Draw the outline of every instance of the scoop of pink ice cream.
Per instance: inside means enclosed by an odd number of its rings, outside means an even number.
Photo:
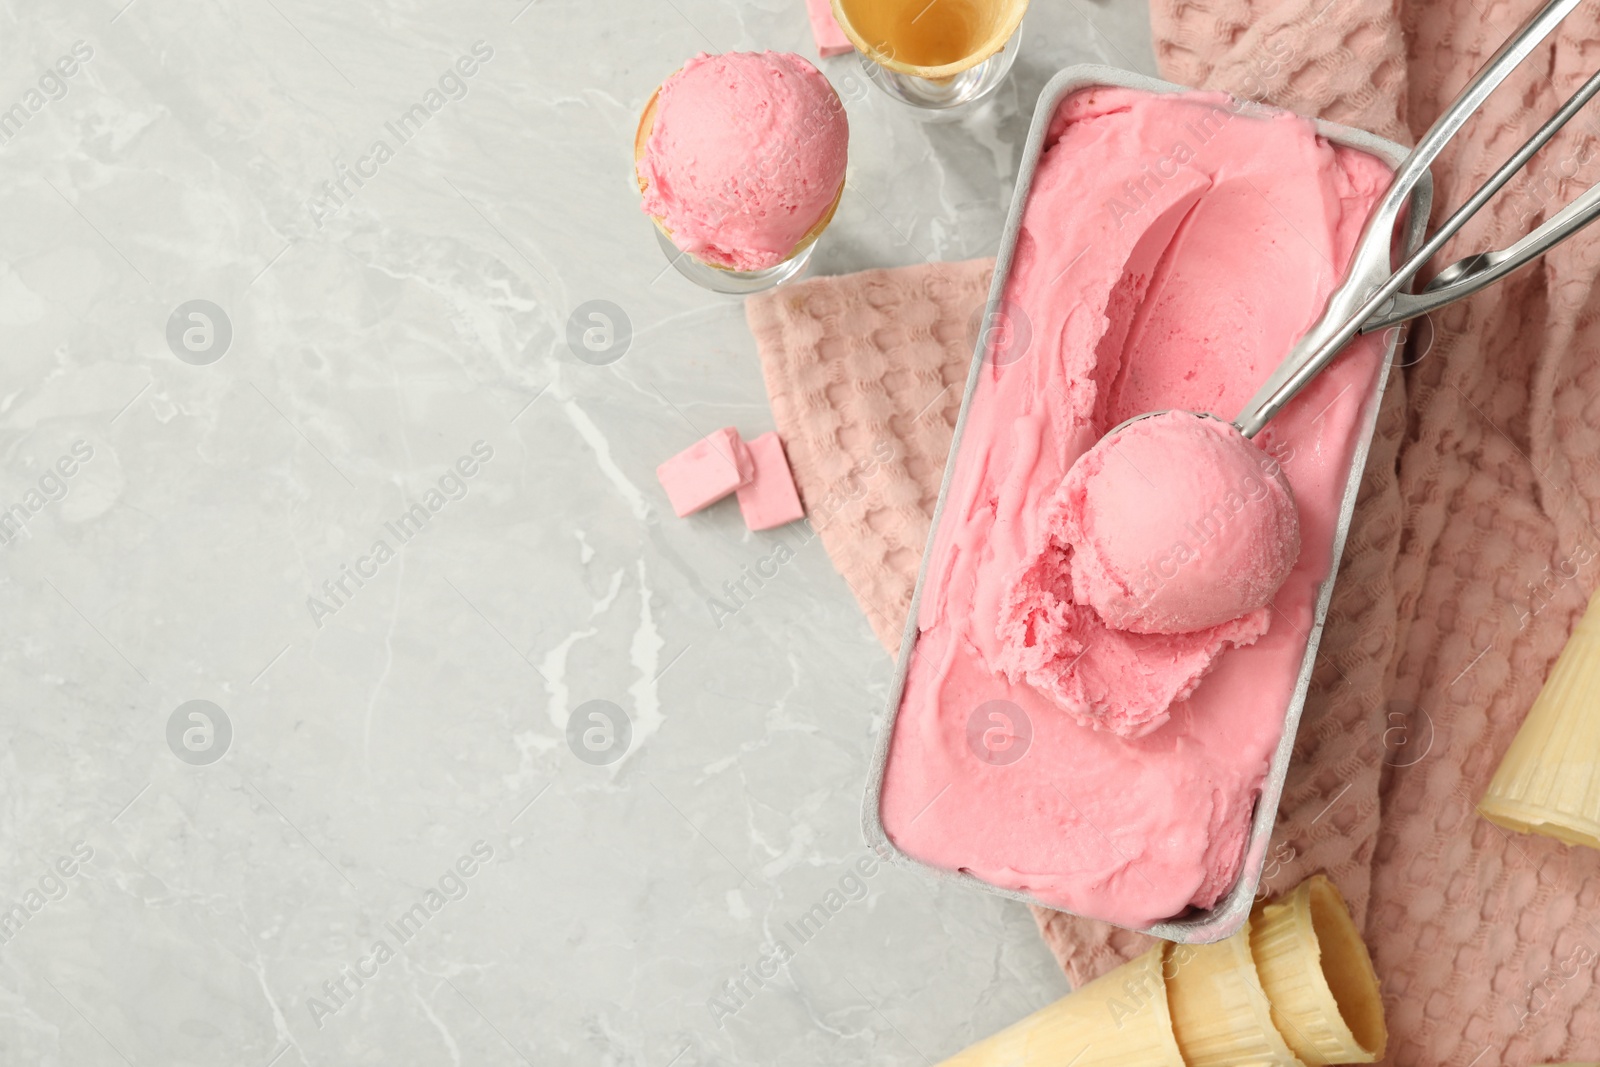
[[[1098,443],[1075,462],[1065,481],[1067,507],[1065,539],[1070,546],[1073,598],[1092,607],[1109,627],[1144,634],[1179,634],[1202,630],[1262,612],[1293,569],[1300,550],[1299,516],[1291,489],[1275,461],[1227,422],[1175,411],[1137,421]]]
[[[786,260],[809,231],[829,212],[845,178],[849,126],[841,101],[821,72],[797,54],[770,52],[698,55],[660,86],[655,120],[636,170],[643,188],[643,211],[659,219],[678,248],[707,263],[742,271],[766,269]]]
[[[1172,707],[1190,696],[1226,648],[1251,645],[1268,629],[1266,609],[1206,629],[1176,634],[1145,634],[1108,627],[1094,608],[1077,599],[1072,588],[1073,552],[1067,538],[1074,528],[1072,496],[1064,482],[1040,517],[1047,539],[1012,578],[999,604],[997,666],[1012,682],[1028,682],[1080,724],[1128,738],[1144,737],[1169,721]]]
[[[1046,538],[1012,579],[1000,606],[1001,668],[1013,681],[1025,681],[1049,695],[1077,721],[1130,738],[1143,736],[1168,721],[1171,707],[1191,695],[1225,648],[1251,645],[1269,629],[1269,602],[1299,559],[1299,518],[1292,493],[1276,462],[1227,424],[1177,411],[1138,421],[1079,456],[1041,515]]]

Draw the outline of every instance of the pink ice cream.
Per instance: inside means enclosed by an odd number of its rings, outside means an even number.
[[[1031,187],[1005,293],[1009,316],[1026,324],[1027,346],[982,363],[924,574],[915,646],[890,747],[879,811],[891,840],[906,853],[1081,914],[1136,928],[1216,903],[1238,877],[1253,809],[1297,682],[1321,584],[1330,571],[1338,513],[1383,353],[1378,338],[1359,339],[1254,440],[1282,471],[1261,470],[1262,528],[1277,534],[1229,548],[1177,587],[1145,606],[1132,580],[1163,537],[1137,527],[1141,488],[1091,464],[1064,490],[1072,465],[1114,425],[1149,410],[1182,409],[1234,416],[1321,310],[1390,174],[1381,160],[1325,143],[1304,119],[1235,114],[1221,94],[1156,95],[1100,88],[1075,94],[1059,108]],[[1177,485],[1209,442],[1192,423],[1164,442],[1160,425],[1144,431],[1152,482]],[[1140,633],[1108,626],[1099,611],[1130,621],[1176,626],[1252,603],[1287,559],[1293,564],[1269,606],[1187,633]],[[1028,743],[1021,756],[995,760],[981,742],[998,709]],[[1230,605],[1192,593],[1218,575],[1236,581]],[[1299,552],[1287,530],[1288,489],[1299,516]],[[1245,482],[1248,465],[1223,466]]]
[[[698,55],[661,85],[654,123],[636,167],[643,189],[643,211],[659,219],[678,248],[709,264],[743,271],[766,269],[781,263],[830,211],[845,178],[849,126],[841,101],[823,74],[798,54],[770,52]]]
[[[1253,643],[1270,627],[1268,601],[1286,579],[1300,551],[1299,521],[1291,489],[1273,460],[1227,424],[1180,411],[1137,421],[1082,454],[1043,509],[1041,542],[1014,576],[1001,604],[999,666],[1012,680],[1025,680],[1051,697],[1080,723],[1128,737],[1141,737],[1167,722],[1170,705],[1189,696],[1225,649]]]
[[[1292,491],[1278,464],[1228,423],[1183,412],[1169,412],[1137,421],[1098,443],[1076,462],[1063,485],[1068,520],[1063,536],[1071,548],[1074,599],[1091,606],[1108,626],[1143,634],[1184,634],[1247,620],[1254,637],[1266,631],[1269,621],[1266,605],[1289,575],[1300,549],[1299,522]]]

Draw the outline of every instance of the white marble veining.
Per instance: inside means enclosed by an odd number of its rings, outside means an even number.
[[[0,1063],[64,1065],[905,1065],[934,1062],[1066,989],[1021,907],[869,864],[858,830],[859,794],[891,667],[815,539],[720,627],[707,599],[787,535],[748,533],[731,506],[682,522],[666,510],[653,467],[702,432],[729,423],[752,435],[772,426],[740,303],[700,291],[666,268],[627,177],[635,115],[655,84],[695,51],[775,48],[815,55],[801,0],[398,0],[376,5],[277,0],[6,0],[0,32],[0,508],[11,508],[0,564]],[[987,113],[958,125],[928,125],[869,89],[848,56],[820,64],[846,98],[852,126],[850,188],[811,268],[826,273],[993,252],[1034,96],[1060,65],[1091,60],[1152,71],[1146,14],[1139,0],[1039,0],[1017,69]],[[568,316],[589,300],[612,301],[631,323],[630,347],[613,363],[584,362],[567,344]],[[623,710],[627,723],[570,716],[596,699]]]

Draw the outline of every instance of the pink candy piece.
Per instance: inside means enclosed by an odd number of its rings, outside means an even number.
[[[756,470],[750,452],[734,428],[728,427],[714,432],[657,467],[657,476],[677,516],[683,518],[740,489],[751,481]]]
[[[780,439],[776,433],[768,432],[747,443],[748,450],[754,464],[754,478],[737,490],[740,509],[747,526],[754,531],[767,530],[802,518],[804,513]]]
[[[833,14],[830,0],[806,0],[808,12],[815,40],[820,56],[827,57],[847,53],[853,49],[853,45],[838,24]]]

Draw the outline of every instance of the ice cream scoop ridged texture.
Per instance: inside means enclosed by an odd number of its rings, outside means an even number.
[[[841,101],[821,72],[798,54],[771,52],[695,56],[659,87],[651,128],[635,165],[646,213],[656,218],[678,248],[711,265],[742,271],[764,270],[785,261],[831,212],[843,187],[848,146],[848,123]]]
[[[1220,93],[1158,94],[1101,87],[1074,93],[1057,108],[1028,195],[1003,295],[1013,317],[1027,317],[1027,349],[980,365],[921,586],[916,638],[890,743],[878,813],[891,842],[910,855],[1075,913],[1138,928],[1217,903],[1239,876],[1255,806],[1297,684],[1322,582],[1329,574],[1340,507],[1383,355],[1380,338],[1359,338],[1254,440],[1279,463],[1298,509],[1302,545],[1288,577],[1272,600],[1269,625],[1252,643],[1230,644],[1215,629],[1188,634],[1142,634],[1112,628],[1074,594],[1062,483],[1076,460],[1118,423],[1152,410],[1238,412],[1322,309],[1391,173],[1382,160],[1323,141],[1306,119],[1238,113]],[[965,727],[974,710],[1001,700],[1032,727],[1023,758],[997,766],[969,746]],[[1142,722],[1087,721],[1085,714],[1142,688],[1173,693],[1165,711]],[[1033,628],[1035,664],[1016,662],[1018,624]],[[1075,716],[1064,687],[1074,687],[1082,701]]]

